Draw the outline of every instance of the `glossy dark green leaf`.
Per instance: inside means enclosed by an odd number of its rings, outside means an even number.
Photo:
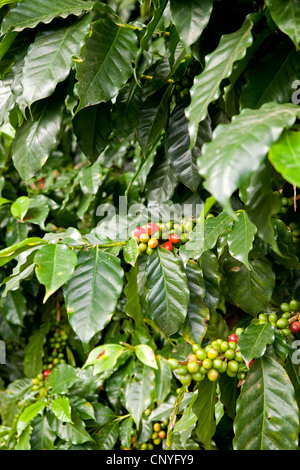
[[[137,126],[140,109],[142,102],[142,96],[143,94],[142,89],[136,82],[132,81],[124,86],[119,92],[115,103],[112,110],[112,124],[114,132],[120,138],[126,138],[134,132]]]
[[[83,342],[88,343],[91,338],[108,324],[115,310],[117,301],[122,291],[124,274],[119,259],[107,253],[100,250],[96,247],[82,254],[78,261],[78,266],[70,280],[67,283],[64,291],[69,319],[71,325]]]
[[[97,105],[87,107],[83,109],[76,114],[73,120],[74,131],[79,146],[86,156],[93,161],[95,161],[106,147],[111,130],[110,117],[110,106],[106,103],[102,103]]]
[[[43,369],[43,360],[44,352],[43,348],[46,340],[47,327],[42,327],[31,335],[27,344],[25,348],[24,367],[24,372],[27,377],[33,378],[37,376]]]
[[[284,3],[280,2],[280,0],[266,0],[266,3],[270,9],[271,15],[273,19],[279,28],[291,38],[295,45],[298,50],[300,45],[300,6],[298,0],[290,0]]]
[[[237,414],[234,423],[234,428],[235,436],[233,442],[234,450],[296,450],[298,445],[299,419],[299,411],[294,396],[294,390],[289,378],[284,368],[270,356],[266,356],[255,360],[251,367],[251,371],[248,375],[246,381],[242,387],[240,396],[237,402]]]
[[[179,0],[170,0],[170,7],[172,19],[176,27],[181,40],[188,46],[189,46],[198,40],[202,32],[208,23],[212,10],[213,0],[207,0],[203,1],[199,0],[189,0],[183,2]]]
[[[300,113],[298,106],[289,103],[287,104],[267,103],[257,110],[245,109],[239,115],[234,116],[230,124],[219,124],[213,134],[212,141],[203,145],[203,154],[198,160],[200,174],[206,179],[204,186],[225,208],[229,213],[233,213],[230,202],[231,194],[242,185],[259,168],[272,144],[276,142],[284,128],[291,127]]]
[[[220,95],[220,87],[222,80],[229,77],[232,71],[233,65],[236,61],[241,60],[244,56],[248,47],[251,45],[253,40],[251,32],[253,24],[251,18],[247,18],[241,28],[233,33],[223,35],[217,48],[205,58],[205,68],[199,75],[195,77],[193,85],[191,89],[191,102],[185,113],[189,121],[189,129],[191,141],[191,147],[195,146],[199,123],[204,120],[207,114],[207,110],[210,103],[216,100]]]
[[[15,31],[21,31],[26,28],[34,28],[39,22],[48,23],[58,16],[64,18],[70,15],[79,15],[84,12],[90,10],[93,6],[92,2],[80,0],[69,0],[67,3],[63,0],[44,0],[42,3],[38,0],[25,0],[18,3],[9,11],[4,20],[2,26],[1,35],[12,29]]]
[[[144,154],[154,146],[164,127],[167,121],[169,106],[169,102],[173,86],[171,83],[167,87],[146,99],[142,105],[140,110],[137,131],[137,139]]]
[[[48,421],[46,413],[44,416],[39,416],[33,420],[33,429],[31,437],[31,450],[55,450],[54,442],[56,438],[56,434],[51,429]]]
[[[163,332],[167,335],[171,335],[178,331],[183,324],[187,313],[190,295],[188,285],[187,278],[178,259],[174,255],[173,253],[163,248],[158,247],[151,255],[148,259],[146,267],[148,293],[148,302],[152,318]]]
[[[50,393],[53,395],[58,394],[63,394],[67,393],[69,389],[78,379],[74,368],[67,364],[59,364],[52,370],[48,377],[46,386],[50,389]]]
[[[72,64],[72,57],[78,55],[83,44],[84,38],[88,32],[89,26],[89,17],[85,16],[77,22],[58,28],[48,29],[38,35],[35,40],[30,46],[25,59],[21,77],[22,89],[22,93],[18,96],[17,101],[21,109],[23,105],[30,107],[35,101],[43,99],[51,95],[55,89],[58,83],[64,81],[69,74]]]
[[[125,84],[132,74],[133,69],[131,63],[135,58],[137,51],[137,42],[136,33],[130,29],[120,27],[108,19],[102,19],[93,23],[92,34],[87,40],[82,52],[85,59],[77,64],[77,79],[78,81],[77,90],[80,101],[78,110],[89,106],[108,101],[113,98],[121,87]]]
[[[199,265],[194,262],[189,261],[186,266],[186,272],[190,294],[190,300],[188,308],[187,315],[182,331],[183,336],[188,342],[193,343],[201,344],[206,332],[208,323],[210,316],[209,310],[204,301],[206,290],[205,282],[203,278],[203,274]]]
[[[174,174],[174,172],[167,159],[165,157],[157,166],[155,165],[150,172],[147,179],[146,192],[147,197],[148,201],[152,201],[153,204],[161,204],[171,199],[171,198],[178,183],[178,181]]]
[[[198,186],[200,182],[200,176],[198,172],[198,168],[196,162],[197,157],[201,154],[201,148],[203,143],[209,141],[211,136],[210,121],[207,119],[202,122],[199,129],[196,145],[193,150],[190,150],[190,143],[188,131],[188,122],[184,112],[185,108],[185,103],[181,103],[176,106],[170,116],[166,130],[166,138],[165,142],[166,154],[170,164],[177,178],[180,181],[193,191],[196,192]]]
[[[200,258],[203,253],[208,250],[212,249],[215,245],[220,235],[222,235],[229,227],[231,223],[231,216],[226,212],[221,212],[217,217],[213,218],[207,218],[204,224],[204,228],[199,222],[190,234],[190,240],[185,244],[180,247],[180,255],[185,262],[189,259],[196,259]]]
[[[300,187],[300,179],[299,175],[300,163],[300,132],[292,129],[293,130],[284,130],[277,142],[273,144],[268,155],[270,161],[275,168],[282,176],[286,180],[293,185]]]
[[[26,299],[20,290],[15,290],[17,291],[12,291],[8,292],[7,296],[4,297],[2,301],[3,313],[7,321],[15,325],[24,326],[24,318],[28,312],[26,303]]]
[[[47,244],[40,249],[35,255],[34,260],[36,266],[35,270],[37,278],[40,283],[44,285],[46,290],[43,303],[70,279],[77,263],[77,256],[70,248],[63,244]]]
[[[29,119],[23,123],[23,125],[17,129],[15,138],[13,144],[13,162],[21,178],[26,181],[36,174],[46,162],[51,153],[55,148],[57,144],[57,136],[61,126],[62,110],[61,102],[54,99],[50,99],[35,104],[32,108],[32,112],[33,120]]]
[[[298,78],[300,73],[300,55],[295,49],[291,43],[285,43],[277,46],[275,50],[265,55],[250,75],[247,80],[240,98],[240,103],[242,108],[259,108],[265,103],[270,102],[285,103],[290,102],[292,85]]]
[[[237,215],[237,221],[233,221],[233,226],[229,232],[228,237],[228,241],[229,251],[232,256],[243,263],[249,270],[250,268],[248,257],[249,253],[252,248],[255,235],[257,231],[256,226],[252,223],[247,214],[244,210],[240,210]]]
[[[253,359],[262,357],[266,349],[268,344],[272,344],[275,340],[274,327],[269,323],[265,324],[253,324],[249,325],[245,331],[240,335],[238,342],[238,346],[247,365],[248,365],[252,358]]]
[[[131,269],[126,275],[127,280],[127,284],[124,289],[124,293],[127,299],[125,307],[125,313],[134,319],[137,326],[144,326],[142,310],[140,300],[138,288],[138,273],[139,273],[137,264],[131,268]]]
[[[196,431],[197,435],[200,440],[204,445],[206,450],[210,450],[212,446],[211,440],[215,432],[216,428],[215,412],[216,394],[216,382],[209,381],[206,377],[203,381],[201,381],[198,387],[198,396],[195,402],[193,407],[193,411],[198,419]]]
[[[99,429],[94,436],[95,444],[93,444],[93,449],[102,451],[113,450],[118,438],[119,434],[119,429],[120,423],[117,421],[112,421]]]
[[[260,259],[254,259],[249,261],[250,267],[249,271],[246,266],[234,260],[230,260],[225,266],[225,277],[230,294],[236,305],[243,310],[251,315],[255,316],[262,311],[262,310],[271,298],[275,284],[275,275],[270,261],[262,258]]]
[[[142,364],[138,364],[135,368],[135,373],[129,380],[126,386],[124,394],[124,404],[126,408],[130,413],[139,430],[143,411],[151,405],[155,388],[154,379],[154,370],[146,365]]]

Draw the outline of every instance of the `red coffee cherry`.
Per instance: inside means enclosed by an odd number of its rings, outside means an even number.
[[[300,321],[293,321],[295,322],[291,323],[290,328],[291,332],[296,335],[300,332]]]
[[[164,248],[170,251],[172,250],[173,246],[171,242],[167,242],[163,244],[163,248]]]
[[[231,334],[228,339],[230,341],[228,342],[233,342],[237,343],[239,338],[237,335],[233,334]]]
[[[175,244],[179,242],[180,240],[180,236],[178,234],[174,233],[175,234],[171,234],[169,238],[169,241],[173,244]]]
[[[44,379],[46,379],[49,375],[51,371],[49,370],[45,370],[44,369],[43,374]]]
[[[159,233],[160,228],[157,224],[153,223],[148,223],[145,230],[148,235],[152,235],[153,233],[158,231]]]

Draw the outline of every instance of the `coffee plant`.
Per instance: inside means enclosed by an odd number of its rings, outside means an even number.
[[[0,0],[0,379],[0,450],[151,450],[295,450],[299,449],[300,363],[300,222],[298,205],[300,197],[300,10],[299,0],[106,0]]]

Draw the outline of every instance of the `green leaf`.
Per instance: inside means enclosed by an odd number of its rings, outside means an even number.
[[[73,423],[71,417],[71,408],[69,400],[70,399],[64,396],[63,396],[54,399],[51,404],[51,409],[54,414],[60,421],[65,422]]]
[[[299,411],[294,396],[294,389],[286,372],[282,366],[270,356],[266,356],[255,360],[244,384],[237,402],[237,414],[234,423],[234,428],[235,436],[233,440],[234,450],[296,450],[298,445],[299,421]]]
[[[138,430],[139,429],[143,411],[149,407],[152,402],[152,396],[155,387],[154,382],[154,372],[151,368],[146,365],[142,364],[137,364],[135,368],[135,372],[129,380],[126,386],[124,394],[124,405],[131,415],[136,424]]]
[[[64,292],[69,320],[72,327],[84,343],[88,343],[91,338],[108,324],[115,310],[117,302],[122,291],[124,273],[119,259],[108,253],[101,251],[96,247],[86,252],[82,253],[78,259],[78,266],[73,275],[66,285]]]
[[[197,224],[193,230],[190,234],[190,240],[185,244],[181,246],[179,251],[182,259],[186,263],[188,259],[196,259],[200,258],[203,253],[208,250],[212,249],[215,245],[220,235],[222,235],[229,227],[231,223],[231,216],[224,211],[216,217],[206,219],[203,228],[201,223]]]
[[[231,296],[236,305],[243,310],[253,316],[255,316],[262,311],[262,310],[271,298],[275,284],[275,274],[274,274],[271,262],[267,259],[262,258],[260,259],[249,260],[250,270],[244,265],[233,259],[224,264],[226,282]]]
[[[132,134],[137,127],[140,109],[142,102],[142,97],[143,95],[142,88],[134,81],[125,85],[119,92],[115,103],[113,107],[111,116],[114,133],[120,138],[125,138]]]
[[[190,0],[182,2],[181,0],[171,0],[170,3],[171,17],[176,27],[181,40],[188,46],[196,42],[207,25],[212,11],[213,0]]]
[[[5,248],[2,250],[0,250],[0,266],[2,266],[10,261],[26,250],[30,250],[32,246],[37,246],[42,245],[46,242],[41,239],[42,238],[36,237],[30,237],[12,246]]]
[[[123,248],[123,253],[125,262],[134,266],[136,262],[137,258],[139,254],[138,249],[138,245],[136,239],[132,238],[130,238],[126,243]]]
[[[284,128],[291,128],[300,112],[296,105],[290,104],[267,103],[257,110],[248,109],[242,110],[239,115],[234,116],[230,124],[219,124],[214,132],[212,141],[203,145],[203,154],[198,160],[199,172],[206,179],[204,186],[225,208],[229,213],[233,212],[229,201],[233,192],[246,182],[251,175],[258,169],[272,144],[277,141]]]
[[[271,15],[274,21],[281,30],[291,38],[295,45],[299,51],[300,39],[300,6],[298,0],[290,0],[284,3],[280,2],[280,0],[266,0],[266,3],[270,9]]]
[[[57,437],[53,430],[50,427],[46,413],[44,416],[38,417],[35,418],[31,438],[31,450],[55,450],[54,442]]]
[[[240,98],[240,104],[242,108],[259,108],[264,104],[268,102],[286,103],[290,101],[291,95],[292,84],[300,76],[300,54],[296,52],[294,46],[289,42],[283,42],[273,51],[265,55],[247,79]]]
[[[144,364],[152,368],[157,369],[159,369],[158,368],[155,356],[153,349],[149,346],[145,344],[140,344],[135,347],[135,352],[138,359]]]
[[[20,221],[23,221],[23,219],[27,212],[30,204],[30,200],[29,198],[25,196],[21,196],[15,200],[11,206],[11,212],[14,217]]]
[[[36,266],[35,270],[37,278],[40,283],[44,285],[46,289],[43,304],[47,301],[49,297],[55,293],[60,287],[66,283],[73,274],[77,261],[77,256],[72,250],[65,245],[61,244],[47,244],[40,249],[35,255],[34,260]]]
[[[188,122],[184,112],[185,108],[185,104],[184,102],[177,105],[174,109],[169,119],[166,131],[166,137],[165,144],[166,154],[170,164],[178,180],[184,184],[194,192],[196,191],[201,179],[198,170],[196,160],[201,154],[201,148],[203,143],[209,141],[211,137],[210,126],[210,120],[208,119],[202,122],[198,133],[196,145],[193,150],[190,150],[190,143],[188,131]]]
[[[51,95],[59,82],[63,82],[69,74],[72,64],[72,57],[79,54],[84,38],[88,31],[89,27],[89,17],[85,16],[80,20],[71,24],[65,25],[44,31],[37,35],[34,42],[30,46],[26,55],[22,71],[22,75],[20,79],[22,84],[22,93],[18,96],[17,101],[21,109],[26,106],[30,107],[35,101],[43,99]]]
[[[75,371],[73,367],[67,364],[59,364],[52,370],[47,379],[47,383],[46,385],[49,390],[51,395],[59,394],[63,394],[67,393],[69,389],[78,379]]]
[[[30,197],[30,203],[29,208],[24,218],[24,222],[28,222],[32,224],[36,224],[43,228],[44,228],[44,223],[48,216],[50,209],[49,199],[45,196],[41,194]],[[51,202],[54,203],[53,199]]]
[[[106,176],[106,171],[99,162],[96,161],[95,163],[89,166],[82,169],[80,173],[80,185],[82,190],[84,194],[92,195],[96,195],[98,191],[99,187],[103,182]]]
[[[273,343],[275,339],[274,328],[269,322],[268,324],[250,324],[246,329],[240,336],[238,342],[238,346],[248,367],[249,362],[253,359],[262,357],[265,352],[267,345]]]
[[[46,404],[46,402],[42,401],[38,401],[26,407],[19,417],[17,424],[17,428],[18,434],[19,436],[23,431],[29,424],[31,420],[45,408]]]
[[[233,221],[233,226],[228,235],[228,241],[229,251],[232,256],[243,263],[249,270],[250,268],[248,257],[250,251],[251,251],[255,235],[257,231],[256,226],[252,223],[247,214],[243,209],[237,213],[237,221]]]
[[[142,105],[140,110],[137,131],[137,139],[144,154],[154,146],[162,131],[167,121],[169,106],[169,102],[173,88],[173,84],[169,84],[166,88],[160,90],[146,99]]]
[[[96,450],[105,451],[114,449],[116,443],[119,436],[119,427],[120,425],[118,421],[112,421],[99,429],[95,435],[93,435],[96,444],[92,446]]]
[[[133,318],[137,326],[143,326],[144,324],[143,317],[138,288],[138,274],[139,272],[137,264],[131,268],[131,270],[126,274],[127,284],[124,289],[124,293],[127,299],[127,302],[124,308],[125,312],[129,317]]]
[[[158,247],[148,258],[146,266],[147,284],[149,292],[148,297],[148,301],[151,317],[162,331],[167,335],[173,334],[181,328],[184,322],[187,312],[189,301],[189,290],[186,276],[179,261],[172,252],[160,247]]]
[[[16,445],[15,444],[14,450],[30,450],[31,447],[30,442],[31,434],[33,429],[29,424],[21,434]]]
[[[26,300],[24,296],[20,290],[16,291],[8,292],[7,296],[4,297],[2,302],[3,304],[3,314],[8,322],[13,323],[11,324],[17,325],[24,326],[23,320],[27,313],[27,309]]]
[[[25,376],[33,378],[36,377],[38,373],[40,373],[43,368],[43,360],[44,352],[43,347],[46,342],[47,326],[41,328],[32,334],[29,339],[28,343],[25,348],[24,369]]]
[[[117,344],[104,344],[106,345],[99,346],[91,351],[83,367],[91,366],[89,365],[94,365],[94,373],[97,374],[113,368],[117,362],[118,358],[125,352],[125,348]]]
[[[84,421],[80,418],[78,413],[72,408],[71,417],[73,424],[68,422],[64,423],[57,419],[53,414],[49,415],[49,421],[51,428],[55,433],[59,437],[64,441],[67,441],[68,444],[80,445],[86,442],[93,442],[93,439],[87,430],[86,430]]]
[[[132,74],[133,69],[131,63],[134,59],[137,53],[137,40],[135,32],[131,29],[120,27],[107,19],[102,19],[93,23],[92,35],[86,41],[86,45],[83,49],[84,61],[77,64],[77,72],[76,76],[78,81],[77,90],[80,101],[77,111],[85,107],[108,101],[113,98],[121,87],[125,84]]]
[[[164,402],[169,393],[171,388],[172,378],[172,373],[169,365],[164,357],[158,356],[156,359],[158,367],[155,371],[155,389],[157,402],[158,406]]]
[[[106,103],[102,103],[97,105],[87,107],[78,112],[73,119],[73,125],[78,144],[85,156],[93,161],[95,161],[106,147],[111,130],[110,115],[110,106]]]
[[[198,128],[199,123],[204,120],[207,114],[207,110],[210,103],[218,99],[220,95],[220,87],[222,80],[229,77],[232,71],[233,66],[236,61],[240,60],[245,56],[247,48],[251,45],[253,40],[251,32],[253,24],[252,20],[248,16],[241,28],[233,33],[223,35],[217,48],[205,58],[205,68],[199,75],[195,77],[194,83],[190,91],[191,97],[191,102],[185,113],[189,121],[189,129],[191,141],[191,148],[195,145]]]
[[[121,445],[129,449],[131,448],[131,439],[133,427],[133,421],[131,417],[128,417],[121,422],[119,430],[119,434]]]
[[[193,411],[196,416],[198,420],[196,431],[197,435],[200,440],[204,445],[206,450],[210,450],[212,447],[211,440],[215,432],[216,428],[215,412],[216,394],[216,382],[211,382],[206,378],[198,385],[198,396],[193,406]]]
[[[279,196],[274,194],[271,185],[271,174],[272,166],[264,163],[253,176],[247,186],[247,193],[246,210],[251,220],[257,227],[257,235],[265,242],[270,244],[276,253],[280,254],[276,239],[275,240],[274,223],[274,215],[279,213],[281,205]]]
[[[94,3],[89,1],[77,0],[68,0],[67,4],[64,0],[43,0],[42,4],[39,0],[23,0],[11,9],[4,19],[2,24],[1,35],[2,35],[12,28],[15,31],[21,31],[26,28],[34,28],[39,22],[46,23],[51,22],[54,18],[59,17],[65,18],[69,15],[79,15],[83,12],[88,11],[93,7]]]
[[[210,317],[209,309],[204,302],[204,298],[206,293],[206,289],[202,271],[197,263],[189,261],[186,266],[186,272],[190,294],[190,300],[186,319],[182,331],[183,336],[187,342],[201,344],[202,340],[204,337],[207,329],[207,325]]]
[[[277,142],[272,145],[269,152],[269,160],[277,171],[281,174],[284,179],[293,185],[300,187],[300,179],[299,175],[300,167],[300,134],[299,130],[295,130],[284,130]]]
[[[148,201],[153,201],[157,204],[161,204],[166,202],[171,198],[178,183],[171,166],[165,157],[158,165],[154,165],[153,169],[150,172],[147,179],[146,194]]]
[[[22,179],[26,181],[36,174],[45,163],[51,153],[55,148],[57,144],[57,137],[61,124],[61,113],[62,109],[61,102],[52,98],[41,102],[34,104],[32,108],[32,115],[33,119],[29,119],[22,124],[22,126],[17,128],[15,137],[12,148],[13,152],[13,161],[16,169]]]

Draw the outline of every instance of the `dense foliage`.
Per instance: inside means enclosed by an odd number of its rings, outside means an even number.
[[[0,0],[1,29],[0,48],[0,339],[0,449],[21,450],[193,449],[198,450],[296,450],[299,445],[300,377],[299,373],[300,225],[298,205],[300,182],[300,0],[108,0],[104,3],[91,0]]]

